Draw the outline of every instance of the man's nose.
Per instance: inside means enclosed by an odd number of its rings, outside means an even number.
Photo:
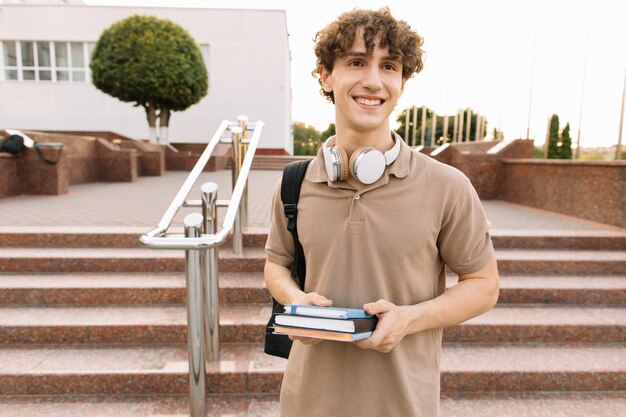
[[[363,86],[371,90],[377,90],[383,87],[382,86],[379,67],[374,66],[370,66],[367,70],[364,75],[363,82]]]

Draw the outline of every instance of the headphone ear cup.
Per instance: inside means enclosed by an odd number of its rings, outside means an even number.
[[[334,149],[338,158],[340,162],[341,170],[338,181],[344,181],[348,178],[349,172],[349,161],[346,152],[340,146],[336,146],[332,149]]]
[[[358,178],[357,173],[356,175],[355,163],[359,157],[360,153],[366,152],[372,148],[366,147],[361,147],[354,151],[351,156],[348,164],[350,173],[354,178]]]
[[[357,179],[360,182],[367,185],[375,182],[382,177],[386,166],[385,156],[379,151],[374,148],[368,147],[357,149],[352,155],[350,159],[350,171],[353,177]]]

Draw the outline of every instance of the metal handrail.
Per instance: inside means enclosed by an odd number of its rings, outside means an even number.
[[[150,247],[162,249],[206,249],[215,247],[222,243],[232,231],[252,163],[264,124],[262,121],[248,124],[248,128],[254,128],[253,133],[249,141],[248,148],[228,206],[221,230],[215,234],[203,234],[199,237],[185,237],[181,235],[164,236],[179,209],[185,204],[185,200],[191,189],[197,180],[204,167],[208,162],[213,151],[219,142],[223,133],[230,127],[238,127],[239,123],[223,121],[220,125],[186,180],[159,223],[157,227],[142,235],[139,240],[143,244]]]
[[[157,227],[140,237],[140,242],[150,248],[171,249],[185,249],[188,351],[189,358],[190,407],[191,417],[206,417],[206,401],[205,360],[215,361],[219,360],[219,307],[218,262],[217,246],[234,230],[233,243],[233,252],[240,255],[242,251],[242,210],[246,205],[246,196],[245,191],[251,166],[264,124],[261,120],[246,127],[255,129],[249,141],[242,138],[243,131],[241,120],[235,123],[224,120],[219,127],[165,213]],[[187,200],[188,195],[211,156],[217,144],[223,141],[221,136],[229,128],[232,134],[233,156],[233,188],[231,200],[217,200],[218,185],[212,182],[204,183],[201,187],[201,200]],[[184,217],[184,235],[166,234],[176,214],[181,207],[202,207],[202,214],[195,212]],[[217,206],[228,206],[221,230],[217,229]],[[245,153],[245,159],[241,159],[242,153]]]

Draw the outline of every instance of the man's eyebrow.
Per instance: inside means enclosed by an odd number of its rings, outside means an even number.
[[[402,60],[400,55],[387,55],[382,58],[383,61],[394,61],[401,62]]]
[[[343,56],[346,57],[366,57],[368,54],[365,52],[349,51]],[[384,61],[396,61],[400,63],[401,59],[400,55],[389,55],[382,57],[383,62]]]
[[[347,56],[362,57],[366,57],[367,55],[367,53],[365,52],[349,51],[344,55]]]

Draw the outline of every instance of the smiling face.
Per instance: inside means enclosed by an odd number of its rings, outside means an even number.
[[[402,92],[404,83],[402,76],[402,62],[399,57],[390,55],[387,47],[383,48],[379,47],[380,37],[374,38],[375,45],[371,54],[367,54],[366,46],[360,29],[352,47],[334,62],[332,71],[322,68],[320,72],[322,85],[325,91],[333,93],[336,112],[336,121],[337,131],[344,130],[362,134],[367,133],[389,137],[389,117],[395,106]]]

